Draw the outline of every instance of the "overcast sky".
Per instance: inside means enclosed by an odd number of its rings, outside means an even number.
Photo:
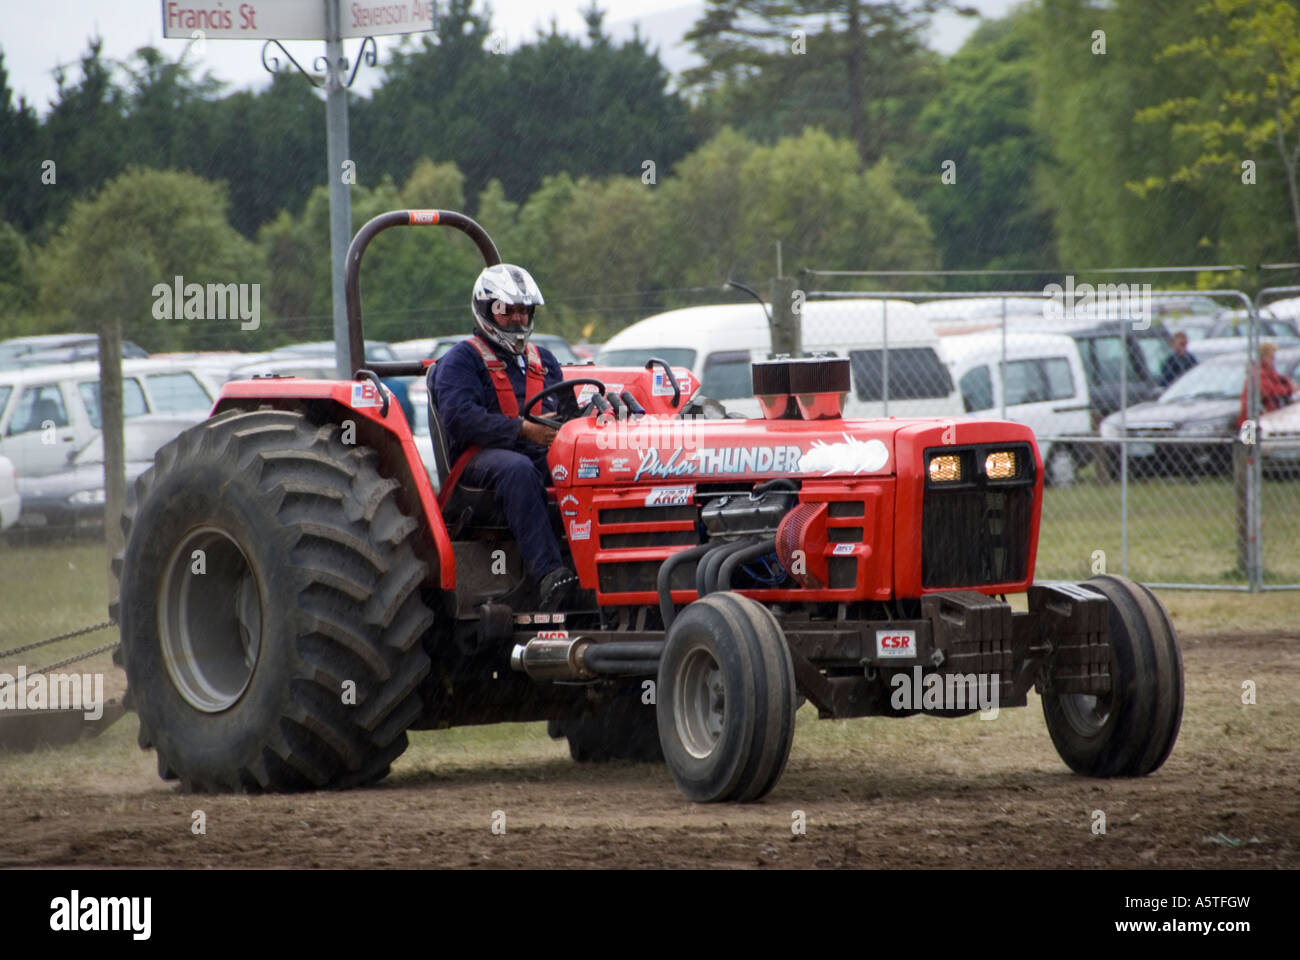
[[[44,114],[55,93],[54,69],[60,64],[75,66],[92,33],[103,37],[106,57],[125,61],[138,47],[155,44],[172,56],[180,56],[186,41],[162,39],[161,0],[76,0],[5,2],[0,18],[0,42],[11,87]],[[672,0],[602,0],[608,30],[618,39],[630,33],[634,22],[657,46],[666,65],[675,71],[691,61],[689,49],[678,42],[694,21],[704,4]],[[491,0],[494,28],[504,35],[507,47],[515,45],[555,18],[562,32],[581,34],[585,28],[578,11],[587,0]],[[268,78],[260,63],[261,41],[211,40],[201,61],[215,76],[236,88],[261,86]],[[936,19],[930,45],[948,54],[958,48],[976,21],[947,15]],[[324,50],[321,42],[289,42],[285,44],[304,67]],[[990,17],[1001,16],[1015,0],[966,0]],[[378,70],[363,66],[353,89],[364,94],[378,78]],[[385,47],[399,38],[379,39],[381,63]],[[360,40],[345,44],[350,56],[359,46]]]

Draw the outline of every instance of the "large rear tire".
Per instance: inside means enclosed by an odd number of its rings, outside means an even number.
[[[1170,754],[1180,729],[1184,697],[1183,667],[1176,633],[1162,604],[1145,586],[1119,576],[1095,576],[1081,584],[1105,596],[1110,601],[1108,623],[1111,652],[1111,691],[1103,696],[1045,693],[1041,699],[1049,732],[1060,756],[1077,773],[1095,777],[1127,777],[1147,775],[1161,766]]]
[[[127,544],[120,567],[122,652],[133,704],[140,717],[140,747],[156,749],[160,774],[196,791],[288,791],[356,786],[382,778],[407,745],[406,729],[422,712],[418,688],[431,666],[420,640],[434,620],[421,595],[429,570],[411,549],[417,525],[397,504],[398,481],[380,475],[375,450],[343,443],[337,423],[315,424],[298,412],[268,410],[226,412],[188,430],[159,452],[154,467],[137,481],[137,505],[122,518]]]
[[[762,798],[776,785],[788,760],[795,725],[796,693],[793,664],[781,627],[769,610],[753,600],[732,592],[713,593],[686,606],[669,629],[660,665],[657,689],[657,722],[665,759],[679,789],[695,802],[752,801]]]

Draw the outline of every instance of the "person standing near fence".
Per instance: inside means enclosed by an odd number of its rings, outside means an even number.
[[[1297,388],[1295,381],[1277,371],[1275,364],[1277,345],[1271,342],[1263,342],[1260,347],[1260,361],[1259,365],[1261,414],[1277,410],[1291,402]],[[1240,412],[1236,425],[1239,431],[1247,416],[1249,377],[1242,391]]]
[[[1184,373],[1198,363],[1198,359],[1188,351],[1188,337],[1185,331],[1178,331],[1173,336],[1171,340],[1172,353],[1166,358],[1161,367],[1158,382],[1161,387],[1167,386]]]

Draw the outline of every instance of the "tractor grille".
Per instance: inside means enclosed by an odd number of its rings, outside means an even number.
[[[1034,505],[1033,455],[1027,447],[1021,449],[1021,470],[1013,480],[991,481],[982,476],[978,465],[984,462],[984,449],[943,448],[938,454],[958,454],[966,465],[965,481],[948,488],[941,484],[926,482],[922,523],[922,588],[975,587],[1023,580],[1027,574]]]

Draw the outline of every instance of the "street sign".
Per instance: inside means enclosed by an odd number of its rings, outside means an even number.
[[[205,39],[328,40],[326,4],[332,0],[250,0],[238,3],[226,0],[203,4],[193,0],[162,0],[163,34],[166,38],[190,39],[195,31],[201,31]],[[434,28],[434,3],[430,0],[406,0],[400,3],[389,0],[334,0],[338,6],[341,39],[428,31]]]
[[[399,34],[434,30],[435,25],[434,0],[407,2],[384,2],[380,0],[339,0],[340,33],[343,39],[360,37]]]

